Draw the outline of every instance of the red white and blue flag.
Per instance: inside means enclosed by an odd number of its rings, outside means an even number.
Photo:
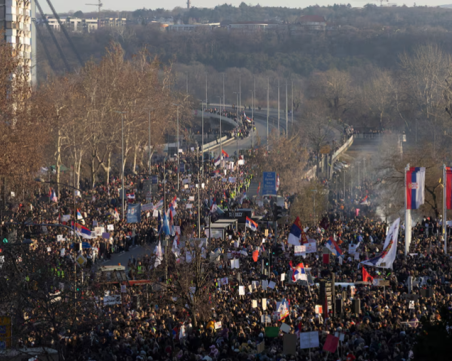
[[[172,218],[173,217],[177,215],[177,213],[175,209],[177,206],[177,198],[175,195],[173,199],[170,203],[169,206],[169,210],[170,210],[172,214]]]
[[[418,209],[424,202],[425,176],[425,167],[411,167],[406,173],[406,203],[407,209]]]
[[[452,167],[446,167],[445,183],[446,199],[446,205],[447,209],[452,209]]]
[[[326,245],[326,246],[332,253],[333,254],[337,256],[342,256],[343,252],[332,236],[331,236]]]
[[[300,243],[302,232],[302,226],[299,217],[297,217],[294,223],[291,228],[288,238],[288,243],[294,245],[300,245]]]
[[[77,234],[83,238],[90,239],[96,238],[96,236],[87,228],[80,224],[76,223],[75,224],[75,228],[74,226],[74,222],[72,222],[72,228],[76,229],[75,230],[76,234]]]
[[[77,209],[77,219],[83,219],[83,217],[79,209]]]
[[[249,228],[254,231],[257,231],[258,227],[258,224],[254,221],[251,219],[247,217],[246,218],[246,227]]]
[[[220,155],[215,159],[214,160],[214,165],[217,166],[221,163],[221,155]]]
[[[56,202],[58,202],[58,199],[54,189],[51,189],[51,195],[50,197],[51,201]]]
[[[307,277],[303,263],[298,264],[296,267],[295,266],[294,268],[291,260],[289,264],[292,270],[292,281],[295,282],[299,280],[303,280],[307,281]]]
[[[222,151],[222,155],[223,155],[225,159],[229,158],[229,154],[223,149]]]

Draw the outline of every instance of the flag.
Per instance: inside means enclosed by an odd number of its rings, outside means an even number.
[[[330,237],[330,238],[326,244],[326,246],[332,253],[333,254],[337,256],[342,256],[343,252],[336,242],[333,238],[334,237]]]
[[[162,231],[164,235],[170,235],[169,221],[166,213],[164,213],[163,216],[163,222]]]
[[[425,175],[425,167],[411,167],[406,173],[406,205],[407,209],[418,209],[424,202]]]
[[[77,209],[77,219],[83,219],[83,217],[79,209]]]
[[[368,195],[366,195],[362,200],[360,203],[360,205],[367,205],[369,204],[368,199]]]
[[[115,220],[119,220],[119,213],[116,207],[114,211],[114,216]],[[79,213],[80,212],[77,212],[77,216]]]
[[[163,253],[161,243],[161,241],[159,241],[159,243],[157,247],[156,248],[156,256],[155,260],[154,267],[158,267],[162,262],[163,257]]]
[[[381,254],[371,259],[361,262],[361,264],[375,267],[386,268],[391,268],[394,262],[396,257],[398,236],[400,220],[400,217],[393,222],[390,228],[386,237],[385,243]]]
[[[177,206],[177,201],[176,203],[177,198],[175,195],[173,199],[169,204],[169,208],[171,212],[173,217],[177,215],[177,213],[175,209]]]
[[[289,264],[293,272],[292,275],[292,281],[295,282],[298,280],[303,280],[307,281],[307,277],[303,263],[300,263],[295,267],[292,266],[292,260]]]
[[[362,270],[362,278],[363,282],[368,282],[369,279],[371,283],[373,281],[373,277],[371,276],[370,275],[364,267],[363,265]]]
[[[51,198],[50,196],[51,201],[56,202],[58,202],[58,199],[54,189],[52,189],[51,192]]]
[[[179,257],[180,253],[178,246],[179,244],[178,239],[177,235],[173,240],[172,251],[176,257]]]
[[[323,348],[324,351],[327,351],[331,353],[335,353],[337,349],[339,340],[339,338],[331,334],[328,334]]]
[[[81,237],[87,239],[93,239],[97,237],[87,228],[80,224],[76,223],[74,228],[74,222],[72,222],[72,228],[75,229],[76,234],[77,234]]]
[[[214,165],[217,166],[221,163],[221,156],[218,156],[218,158],[214,159]]]
[[[259,195],[260,189],[261,182],[260,184],[260,181],[258,187],[257,191],[257,195]]]
[[[301,236],[302,232],[302,226],[299,217],[297,217],[291,228],[288,238],[288,243],[294,245],[300,245]]]
[[[280,179],[279,174],[277,174],[276,183],[276,190],[278,191],[280,187]]]
[[[158,210],[158,234],[160,234],[162,230],[162,225],[160,213]]]
[[[258,228],[258,224],[254,221],[251,219],[247,217],[246,218],[246,227],[252,229],[250,230],[256,231]]]
[[[153,210],[159,210],[163,208],[163,203],[164,205],[163,197],[158,203],[153,206]]]
[[[229,154],[223,149],[222,150],[222,154],[225,158],[229,158]]]
[[[276,309],[277,313],[278,311],[280,315],[280,317],[279,321],[281,321],[289,315],[290,302],[285,299],[284,298],[281,302],[277,302]]]
[[[253,251],[252,257],[255,263],[256,262],[258,261],[259,251],[260,250],[254,250],[256,251]]]
[[[131,193],[130,194],[126,194],[127,198],[127,199],[132,200],[136,199],[135,198],[135,194]]]
[[[445,183],[446,201],[446,205],[447,209],[452,209],[452,167],[446,167],[446,173],[444,181]]]

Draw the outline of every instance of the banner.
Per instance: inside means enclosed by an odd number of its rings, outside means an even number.
[[[424,202],[425,176],[425,167],[410,167],[406,174],[406,205],[407,209],[418,209]]]
[[[452,167],[446,167],[446,174],[444,182],[445,182],[446,201],[446,205],[447,209],[452,209]]]
[[[394,221],[389,230],[386,238],[383,250],[381,254],[373,258],[366,261],[361,262],[361,264],[375,267],[386,268],[392,268],[392,266],[396,257],[397,247],[398,234],[399,230],[400,218]]]
[[[141,222],[141,204],[130,204],[128,205],[127,214],[127,223],[137,223]]]
[[[274,172],[263,172],[263,184],[262,195],[275,195],[277,194],[276,187],[276,173]]]

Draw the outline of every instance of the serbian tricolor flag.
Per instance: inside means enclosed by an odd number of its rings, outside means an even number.
[[[407,209],[418,209],[424,202],[425,175],[425,167],[410,167],[406,173],[406,205]]]
[[[292,281],[295,282],[299,280],[303,280],[307,281],[307,277],[303,263],[300,263],[295,267],[294,268],[291,260],[289,264],[292,270]]]
[[[96,236],[87,228],[82,225],[75,223],[75,228],[74,226],[74,222],[72,222],[72,228],[75,229],[76,234],[77,234],[83,238],[90,239],[96,238]]]
[[[223,149],[222,151],[222,155],[226,158],[229,158],[229,156],[227,152]]]
[[[247,217],[246,218],[246,227],[252,229],[250,230],[256,231],[258,228],[258,224],[254,221],[251,219]]]
[[[297,217],[295,221],[290,230],[290,232],[288,238],[288,243],[294,245],[300,245],[302,230],[303,229],[299,217]]]
[[[214,165],[217,166],[221,163],[221,156],[218,156],[218,158],[214,159]]]
[[[83,217],[79,209],[77,209],[77,219],[83,219]]]
[[[332,253],[333,254],[337,256],[341,256],[343,253],[343,252],[336,242],[333,238],[334,237],[330,237],[329,241],[326,244],[326,246]]]
[[[446,167],[445,181],[446,201],[446,205],[447,209],[452,209],[452,167]]]

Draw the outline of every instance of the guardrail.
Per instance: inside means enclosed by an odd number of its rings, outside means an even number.
[[[332,159],[333,163],[337,157],[344,152],[353,144],[354,136],[355,135],[351,135],[349,139],[335,152],[333,154]]]

